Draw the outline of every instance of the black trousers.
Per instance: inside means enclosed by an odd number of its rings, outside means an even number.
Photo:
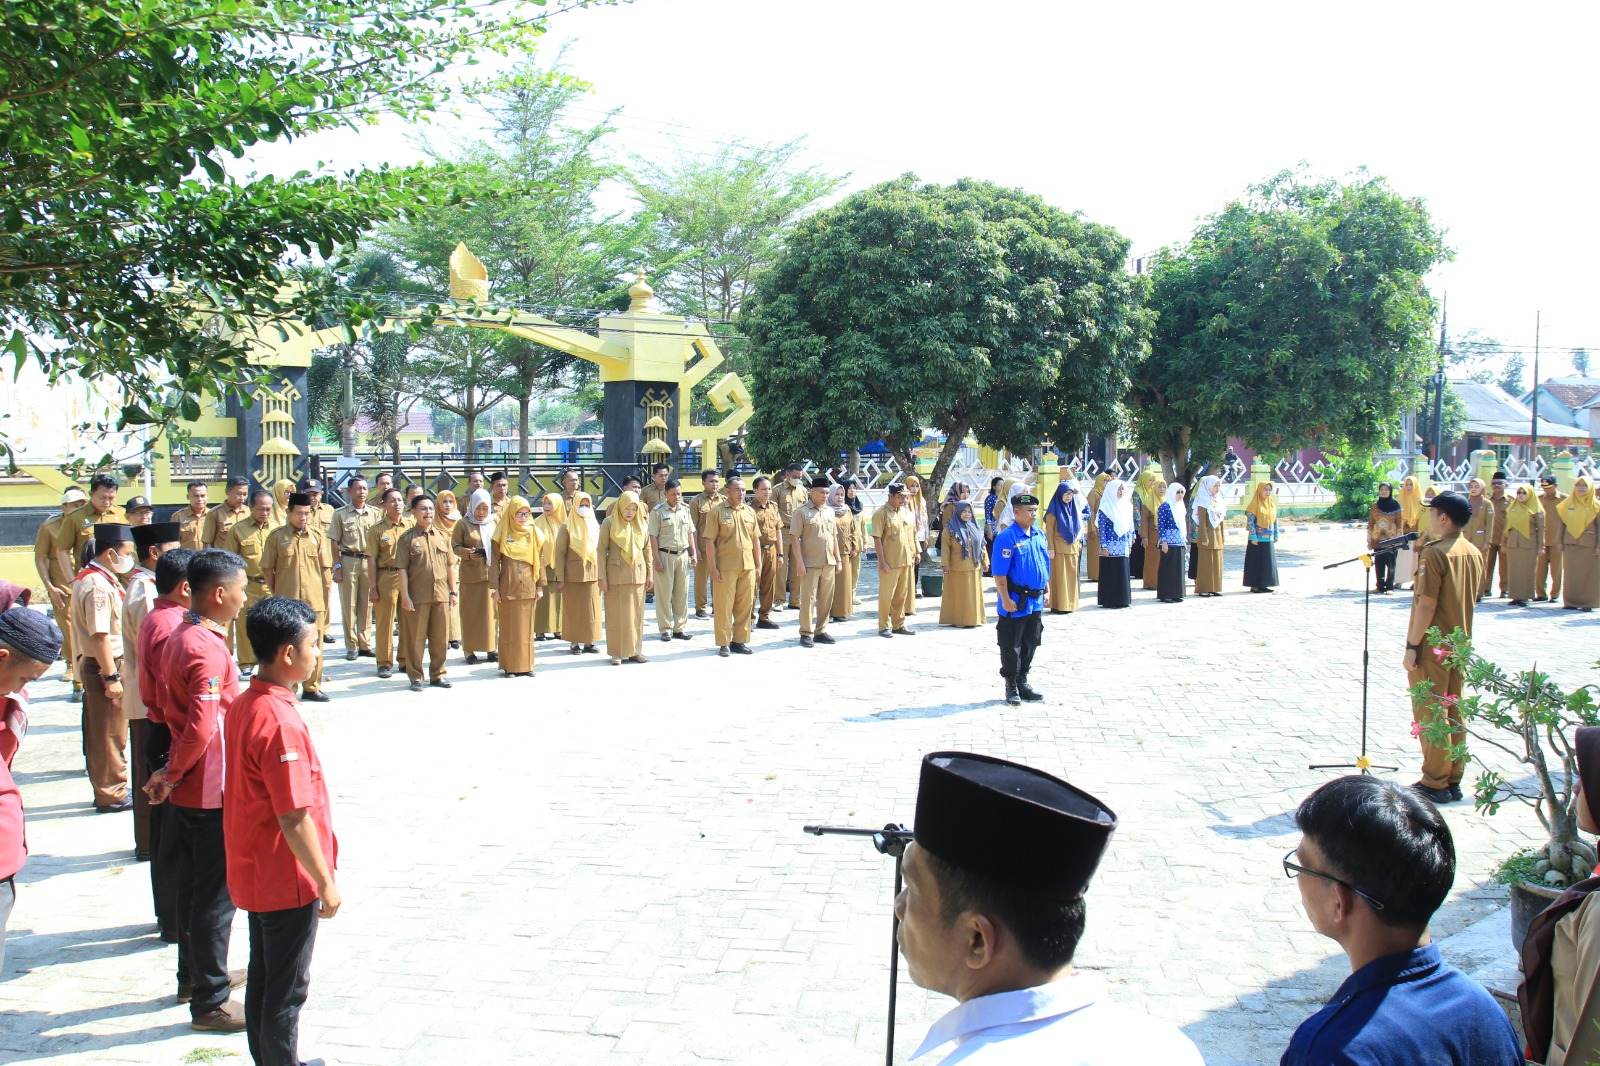
[[[1378,591],[1392,590],[1395,586],[1397,556],[1395,550],[1390,550],[1374,555],[1374,564],[1376,587]]]
[[[1042,640],[1043,624],[1043,613],[1035,613],[1017,617],[999,617],[997,625],[997,637],[1001,658],[1001,676],[1009,680],[1025,680],[1027,676],[1036,651]]]
[[[179,852],[176,891],[176,903],[178,920],[180,980],[186,968],[192,990],[191,1013],[195,1018],[214,1011],[228,1001],[230,986],[227,963],[231,924],[236,911],[227,888],[222,809],[201,809],[172,805],[169,827],[175,830]]]
[[[244,1007],[248,1048],[256,1066],[300,1066],[297,1049],[299,1015],[308,995],[310,965],[316,932],[319,902],[315,900],[305,906],[276,911],[247,913],[250,947]]]
[[[177,833],[170,825],[172,804],[151,808],[150,839],[150,871],[155,914],[161,934],[165,939],[174,939],[178,933],[176,891],[179,854]],[[165,767],[170,746],[170,730],[163,724],[147,722],[143,734],[143,756],[148,774]],[[186,954],[180,946],[178,980],[187,982]],[[133,787],[142,789],[142,781]]]

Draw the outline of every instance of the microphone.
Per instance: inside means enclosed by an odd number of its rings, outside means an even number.
[[[1413,542],[1419,539],[1419,532],[1411,532],[1381,541],[1373,550],[1379,552],[1397,549]]]

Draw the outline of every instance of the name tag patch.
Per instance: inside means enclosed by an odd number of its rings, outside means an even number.
[[[280,763],[286,763],[299,760],[300,756],[297,750],[290,749],[280,756]]]

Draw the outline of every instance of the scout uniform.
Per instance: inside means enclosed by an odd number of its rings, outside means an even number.
[[[661,636],[667,640],[674,634],[683,634],[688,617],[687,599],[690,580],[690,549],[695,527],[690,506],[681,500],[675,509],[664,501],[651,509],[646,533],[653,538],[660,553],[661,570],[654,577],[656,615]]]
[[[179,542],[181,547],[198,552],[208,546],[203,540],[206,524],[211,512],[210,508],[204,509],[197,516],[191,507],[186,506],[174,514],[170,520],[179,524]]]
[[[383,671],[395,668],[394,637],[397,612],[399,608],[399,586],[403,570],[396,555],[399,539],[408,528],[404,520],[392,521],[385,515],[381,515],[368,534],[368,560],[376,570],[376,600],[374,610],[376,639],[375,648],[378,670]],[[405,634],[403,626],[401,654],[403,660],[405,653]]]
[[[304,531],[285,525],[275,530],[268,536],[261,563],[262,571],[271,571],[271,593],[298,600],[310,606],[317,615],[319,640],[327,633],[329,621],[329,591],[333,562],[332,550],[326,536],[309,524]],[[305,693],[320,692],[324,677],[323,657],[319,655],[316,671],[304,685]]]
[[[1493,490],[1489,498],[1494,514],[1489,550],[1486,554],[1483,595],[1489,595],[1494,582],[1497,571],[1500,596],[1505,596],[1508,583],[1508,559],[1504,547],[1506,536],[1508,514],[1511,498],[1506,495],[1502,484]]]
[[[879,571],[878,624],[880,635],[903,630],[905,617],[905,590],[909,585],[919,554],[916,539],[916,519],[908,507],[895,508],[887,503],[873,515],[871,522],[872,535],[879,543]]]
[[[77,674],[74,652],[75,642],[73,627],[68,620],[72,574],[63,569],[59,555],[55,549],[56,538],[66,515],[65,511],[50,517],[41,525],[36,537],[35,552],[36,563],[42,559],[48,579],[48,593],[56,618],[63,623],[60,627],[63,637],[62,654],[65,660],[64,678],[71,682],[74,693],[81,692],[82,687]],[[56,588],[69,589],[69,598],[62,599],[55,593]]]
[[[721,577],[713,591],[714,627],[716,643],[725,655],[729,648],[743,649],[750,636],[759,532],[754,511],[740,500],[724,499],[706,513],[700,529],[705,553],[716,551],[716,563]],[[701,568],[709,575],[709,564]]]
[[[788,527],[776,502],[770,498],[765,505],[752,505],[757,517],[762,565],[758,586],[759,623],[767,623],[763,628],[776,628],[776,624],[771,622],[770,613],[779,592],[779,582],[789,554],[784,550]]]
[[[1050,560],[1047,537],[1037,524],[1026,529],[1014,522],[996,535],[990,569],[995,578],[1006,578],[1007,593],[1015,609],[1008,611],[997,593],[997,637],[1001,658],[1001,676],[1005,679],[1007,703],[1016,704],[1025,699],[1034,702],[1043,697],[1028,685],[1027,677],[1036,651],[1042,640],[1043,605],[1050,578]],[[1013,505],[1038,505],[1037,497],[1021,495],[1013,498]]]
[[[84,562],[82,554],[85,547],[92,538],[94,524],[108,524],[129,525],[125,510],[115,505],[103,513],[95,511],[92,502],[67,513],[57,528],[54,549],[58,553],[65,553],[67,558],[65,565],[66,572],[76,574]]]
[[[1426,596],[1437,601],[1427,625],[1447,635],[1459,627],[1469,638],[1472,633],[1474,606],[1483,586],[1485,559],[1463,530],[1432,542],[1422,549],[1413,586],[1413,613],[1419,609],[1417,601]],[[1451,744],[1461,744],[1465,739],[1457,703],[1463,692],[1463,674],[1458,670],[1450,670],[1434,652],[1426,635],[1415,650],[1417,666],[1408,672],[1408,687],[1427,679],[1432,685],[1432,696],[1413,702],[1413,720],[1424,723],[1432,718],[1444,696],[1450,720],[1459,727],[1452,731]],[[1420,740],[1423,756],[1422,785],[1437,790],[1459,787],[1465,764],[1448,760],[1447,748],[1432,746],[1425,737]],[[1479,521],[1475,511],[1468,526]]]
[[[425,641],[429,655],[429,680],[435,683],[443,682],[447,672],[445,666],[448,647],[448,611],[455,594],[452,589],[453,555],[450,536],[436,525],[427,530],[414,526],[400,535],[395,550],[396,561],[403,566],[410,601],[414,608],[410,622],[405,666],[408,677],[414,683],[420,683],[422,676],[422,659]]]
[[[1563,577],[1563,556],[1561,550],[1561,533],[1563,526],[1555,510],[1566,497],[1552,484],[1541,486],[1539,500],[1545,513],[1544,534],[1545,552],[1538,557],[1535,580],[1535,601],[1553,600],[1560,597]],[[1546,587],[1547,575],[1549,580],[1548,594]]]
[[[703,536],[707,516],[712,509],[723,502],[724,497],[721,492],[709,493],[702,491],[691,499],[689,505],[696,529]],[[710,574],[710,562],[702,557],[700,566],[694,569],[694,593],[696,613],[697,617],[703,617],[705,612]]]
[[[826,504],[820,507],[808,502],[795,509],[790,521],[791,551],[790,568],[804,565],[804,573],[794,579],[800,587],[800,631],[802,637],[825,637],[833,603],[833,589],[840,560],[837,524],[831,507]],[[827,487],[826,479],[820,479],[823,487]]]
[[[90,649],[95,635],[108,635],[118,675],[122,664],[124,589],[114,573],[91,560],[77,575],[72,586],[70,613],[79,659],[79,674],[84,686],[83,736],[86,764],[93,791],[93,801],[97,808],[117,807],[128,800],[128,778],[126,756],[128,726],[119,701],[106,696],[107,679],[102,676],[102,667]]]
[[[334,566],[340,575],[340,595],[344,637],[347,653],[372,654],[371,628],[372,622],[372,608],[368,550],[370,531],[383,519],[381,509],[370,505],[358,509],[351,504],[333,511],[328,535],[332,548],[339,554]]]
[[[246,562],[246,602],[240,613],[239,618],[246,616],[249,610],[270,594],[263,572],[263,560],[271,533],[270,519],[260,524],[252,517],[246,517],[243,521],[232,524],[224,538],[223,548],[241,557]],[[243,624],[236,618],[228,627],[229,644],[242,670],[252,670],[258,663],[247,636],[241,638]]]
[[[792,484],[786,479],[774,490],[773,499],[778,508],[784,531],[789,530],[793,514],[798,507],[809,500],[809,491],[801,482]],[[799,589],[790,580],[790,565],[792,560],[786,551],[776,581],[776,587],[779,595],[786,595],[788,608],[793,609],[798,607]]]

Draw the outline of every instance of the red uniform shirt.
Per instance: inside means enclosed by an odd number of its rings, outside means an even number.
[[[172,736],[166,780],[176,782],[169,800],[182,807],[213,809],[221,808],[224,773],[223,722],[237,692],[237,674],[222,631],[214,622],[187,611],[182,622],[168,640],[165,655],[167,685],[165,717]]]
[[[27,698],[25,689],[15,694],[0,697],[0,880],[10,878],[23,868],[27,854],[23,806],[20,791],[12,777],[10,768],[27,727]]]
[[[168,682],[165,670],[165,647],[171,635],[183,621],[185,612],[182,605],[158,597],[142,622],[137,637],[137,653],[140,697],[147,710],[148,721],[159,724],[164,724],[168,702]]]
[[[315,883],[292,854],[278,821],[279,816],[307,808],[330,870],[336,865],[337,843],[332,829],[331,808],[319,760],[293,694],[287,689],[257,677],[229,709],[226,733],[226,796],[224,827],[229,892],[237,908],[259,913],[302,907],[319,898]]]

